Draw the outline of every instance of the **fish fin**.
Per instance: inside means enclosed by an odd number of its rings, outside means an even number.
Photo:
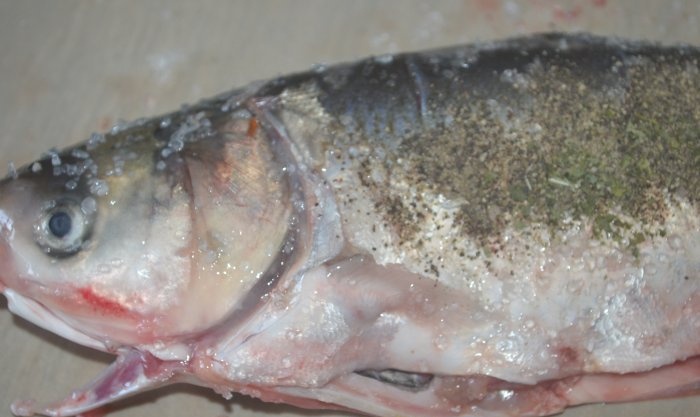
[[[18,416],[32,416],[37,414],[48,416],[62,416],[93,415],[87,413],[100,408],[104,405],[144,391],[150,390],[177,382],[178,378],[184,372],[186,365],[181,361],[165,361],[157,358],[149,353],[136,350],[129,350],[120,354],[115,361],[92,381],[80,389],[73,392],[63,400],[43,406],[36,404],[34,400],[22,401],[15,401],[12,405],[12,412]]]

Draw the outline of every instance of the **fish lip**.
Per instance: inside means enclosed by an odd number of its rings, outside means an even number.
[[[8,309],[14,314],[48,331],[78,344],[102,351],[107,351],[109,350],[105,343],[74,328],[69,322],[59,315],[39,302],[29,297],[23,295],[9,287],[3,287],[2,292],[8,301]]]
[[[0,267],[5,267],[7,260],[7,256],[9,252],[8,247],[9,241],[13,239],[14,235],[14,223],[11,217],[6,213],[7,212],[0,207]],[[0,277],[0,283],[1,281],[1,275]]]

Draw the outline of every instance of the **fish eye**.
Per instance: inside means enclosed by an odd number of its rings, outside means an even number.
[[[63,211],[57,211],[50,216],[48,223],[48,228],[51,233],[57,238],[62,238],[69,234],[71,230],[72,224],[72,220],[69,214]]]
[[[93,220],[93,216],[86,214],[76,202],[68,201],[50,202],[42,212],[40,219],[35,227],[36,240],[38,245],[48,254],[55,257],[65,257],[78,253],[89,236]]]

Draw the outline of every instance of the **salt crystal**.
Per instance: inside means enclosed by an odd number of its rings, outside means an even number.
[[[18,174],[15,166],[13,162],[9,162],[8,167],[8,174],[12,179],[16,179],[18,178]]]
[[[104,196],[108,194],[109,192],[109,186],[107,182],[106,181],[97,179],[97,180],[92,181],[92,182],[89,187],[90,192],[94,195],[100,196]]]
[[[122,119],[118,119],[112,127],[110,131],[111,134],[116,134],[122,131],[128,127],[129,126],[128,122]]]
[[[87,152],[81,149],[76,149],[78,148],[71,150],[71,155],[76,158],[79,159],[88,159],[90,156],[91,155]]]
[[[392,54],[385,54],[374,57],[374,61],[381,64],[390,64],[393,60],[394,58]]]
[[[92,133],[87,142],[87,148],[88,150],[92,150],[94,149],[101,144],[105,142],[105,138],[104,134],[98,133]]]
[[[326,71],[328,67],[326,64],[321,63],[317,63],[312,66],[312,72],[317,73],[322,73]]]
[[[170,126],[172,121],[171,118],[167,117],[163,119],[162,119],[160,123],[160,127],[162,128],[166,128]]]

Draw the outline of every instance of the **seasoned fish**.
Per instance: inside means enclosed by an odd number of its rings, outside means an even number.
[[[700,49],[688,46],[669,47],[588,36],[550,34],[420,53],[380,57],[257,83],[160,117],[120,125],[68,150],[52,151],[0,182],[0,285],[14,313],[78,343],[118,355],[113,364],[88,385],[59,402],[43,406],[21,400],[12,405],[15,415],[76,415],[142,391],[181,381],[210,387],[228,397],[232,391],[307,408],[343,409],[376,416],[545,416],[581,403],[628,401],[698,394],[700,381]]]

